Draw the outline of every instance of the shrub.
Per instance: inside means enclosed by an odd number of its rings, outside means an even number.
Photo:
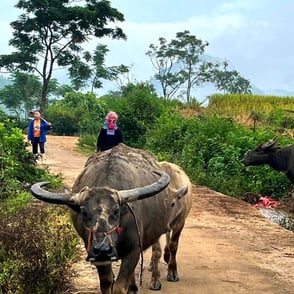
[[[0,199],[5,199],[11,195],[15,195],[22,189],[28,186],[28,183],[32,182],[35,178],[40,179],[44,177],[47,171],[36,168],[36,158],[26,148],[28,144],[24,141],[24,137],[20,129],[14,127],[14,123],[10,121],[6,121],[5,123],[0,123],[0,180],[1,190]]]
[[[283,175],[266,166],[255,167],[253,171],[251,167],[246,167],[241,163],[247,151],[254,149],[259,142],[264,142],[273,137],[275,133],[267,129],[261,129],[254,133],[250,130],[235,123],[232,119],[211,115],[207,115],[203,117],[184,118],[176,114],[170,113],[161,116],[153,130],[148,133],[146,148],[153,152],[162,160],[169,160],[178,164],[187,172],[193,183],[209,187],[225,194],[237,197],[241,197],[248,191],[279,198],[286,194],[291,188],[291,184]]]
[[[71,225],[68,224],[68,218],[66,212],[60,208],[50,209],[38,202],[33,202],[32,204],[19,210],[15,213],[0,219],[0,226],[7,229],[0,231],[0,292],[12,294],[33,293],[64,293],[66,282],[69,277],[70,264],[69,261],[77,257],[73,253],[76,247],[78,240],[75,232]]]
[[[89,134],[97,134],[99,127],[99,123],[105,116],[106,111],[104,107],[103,102],[96,98],[94,94],[89,93],[85,94],[73,92],[70,92],[65,95],[64,99],[56,101],[54,104],[48,107],[46,113],[46,117],[52,122],[53,126],[53,132],[58,135],[66,135]]]

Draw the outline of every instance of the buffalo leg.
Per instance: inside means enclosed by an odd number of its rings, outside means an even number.
[[[104,266],[96,266],[98,273],[100,281],[100,287],[102,294],[111,294],[114,281],[114,276],[113,274],[111,265],[106,265]]]
[[[116,294],[138,294],[138,289],[135,280],[135,269],[139,259],[140,253],[139,249],[138,251],[133,252],[126,257],[122,260],[118,276],[115,283],[114,284],[114,289],[113,293]]]
[[[138,288],[136,284],[135,278],[135,274],[133,272],[132,278],[131,285],[130,283],[128,294],[138,294]]]
[[[152,255],[150,264],[148,269],[153,272],[152,273],[151,282],[150,281],[149,289],[154,290],[160,290],[161,288],[161,283],[160,279],[161,277],[159,269],[159,261],[161,257],[162,253],[161,246],[159,240],[153,244],[152,247]]]
[[[168,265],[170,258],[170,248],[169,250],[170,244],[170,232],[167,232],[166,235],[166,244],[164,250],[164,260]]]
[[[167,261],[168,267],[167,280],[172,282],[176,282],[179,281],[179,278],[177,270],[176,254],[177,254],[179,238],[182,230],[184,226],[184,224],[181,225],[181,226],[174,229],[172,231],[171,237],[169,237],[169,233],[166,234],[167,241],[164,252],[164,259],[166,263]]]

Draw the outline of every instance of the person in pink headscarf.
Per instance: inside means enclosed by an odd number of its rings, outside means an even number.
[[[111,111],[107,114],[107,115],[103,126],[100,131],[97,139],[96,152],[100,151],[104,151],[110,149],[118,144],[123,142],[123,137],[122,133],[120,129],[117,125],[118,116],[115,112]]]

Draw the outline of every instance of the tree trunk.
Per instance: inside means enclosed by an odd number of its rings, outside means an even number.
[[[39,105],[40,109],[39,109],[42,115],[44,115],[45,110],[47,105],[47,99],[48,85],[48,81],[46,80],[45,79],[43,83],[41,99]]]

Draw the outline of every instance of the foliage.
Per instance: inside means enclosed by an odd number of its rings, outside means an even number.
[[[191,101],[191,93],[193,89],[198,87],[206,82],[211,82],[220,90],[231,93],[251,93],[251,89],[250,82],[244,78],[235,70],[231,71],[227,70],[228,63],[210,62],[204,53],[206,48],[209,44],[196,37],[186,30],[182,32],[178,32],[175,39],[172,39],[168,44],[167,39],[160,37],[158,46],[151,44],[148,51],[146,53],[150,58],[155,74],[154,78],[159,81],[164,98],[169,99],[173,97],[176,93],[180,96],[184,96],[187,103]],[[224,69],[220,69],[223,64]]]
[[[38,99],[41,95],[42,85],[40,81],[36,76],[22,73],[18,72],[14,72],[11,79],[11,84],[6,86],[0,90],[0,100],[11,112],[15,114],[18,119],[27,115],[28,112],[36,106]]]
[[[284,175],[267,166],[244,167],[242,160],[248,151],[254,149],[257,144],[267,141],[277,135],[282,146],[291,143],[292,139],[284,132],[286,127],[293,126],[293,98],[275,99],[271,97],[262,97],[250,95],[223,95],[211,97],[209,106],[204,110],[193,100],[189,103],[183,103],[178,100],[170,100],[158,99],[152,87],[146,83],[128,84],[121,93],[114,93],[98,99],[92,94],[83,94],[69,91],[63,99],[55,102],[48,108],[47,115],[54,124],[54,128],[59,132],[64,124],[64,133],[70,130],[81,134],[79,142],[80,146],[93,150],[99,129],[102,125],[107,112],[114,109],[119,115],[119,125],[122,129],[127,145],[147,149],[157,155],[160,160],[166,160],[179,164],[187,173],[194,184],[202,185],[234,197],[241,197],[247,192],[253,192],[279,199],[290,191],[292,186]],[[36,201],[31,202],[31,196],[25,192],[33,181],[49,180],[56,189],[60,184],[60,179],[48,175],[45,170],[37,169],[35,158],[27,151],[23,136],[11,120],[0,123],[1,192],[0,213],[0,226],[6,230],[0,231],[0,293],[64,293],[66,281],[69,276],[69,263],[75,256],[77,240],[73,229],[68,222],[68,216],[63,209],[48,209],[46,204],[41,204]],[[254,132],[249,128],[236,123],[236,118],[245,114],[255,118],[261,123]]]
[[[14,127],[14,123],[8,120],[5,122],[0,124],[0,172],[1,192],[0,199],[6,199],[10,195],[16,194],[19,190],[27,185],[27,183],[31,183],[35,178],[45,178],[45,171],[36,168],[36,159],[30,152],[26,150],[27,144],[24,140],[24,137],[20,129]]]
[[[159,47],[153,44],[149,45],[149,49],[146,53],[150,58],[155,71],[155,79],[159,81],[161,86],[164,98],[169,99],[173,97],[176,92],[183,88],[185,89],[186,97],[186,102],[190,101],[192,88],[200,85],[209,79],[208,78],[207,74],[214,64],[205,61],[201,58],[204,53],[205,49],[208,45],[208,42],[204,42],[193,35],[191,35],[189,31],[185,31],[176,33],[176,38],[172,40],[168,43],[165,38],[159,38]]]
[[[156,126],[149,130],[146,136],[146,143],[145,147],[153,152],[157,155],[160,160],[164,160],[173,162],[177,162],[177,161],[180,156],[182,149],[185,144],[185,139],[188,126],[188,120],[186,120],[176,111],[163,113],[156,121]]]
[[[33,207],[32,204],[4,217],[0,218],[1,227],[6,229],[0,231],[0,292],[9,294],[36,293],[64,293],[67,281],[70,276],[70,266],[69,261],[76,257],[73,253],[78,242],[75,231],[69,223],[68,217],[63,209],[49,209],[36,204]]]
[[[258,113],[268,113],[277,107],[285,109],[293,110],[294,97],[284,97],[268,96],[264,96],[245,94],[227,94],[223,95],[219,94],[216,94],[209,97],[209,102],[208,107],[210,112],[215,113],[221,115],[235,117],[242,115],[248,116],[254,111]]]
[[[0,108],[0,122],[4,122],[7,118],[8,120],[8,117],[6,113],[5,113],[3,109]]]
[[[294,129],[294,106],[292,103],[292,111],[288,111],[288,109],[275,108],[265,115],[264,116],[264,122],[269,125],[272,125],[282,130],[289,129]],[[293,104],[294,102],[294,96],[293,98]]]
[[[224,69],[215,68],[212,72],[212,81],[218,90],[224,91],[224,93],[232,93],[232,94],[236,93],[251,94],[251,88],[250,81],[240,76],[239,72],[235,70],[227,70],[227,65],[229,65],[225,62],[222,64],[224,65]]]
[[[111,26],[107,24],[125,20],[123,16],[117,9],[112,8],[109,1],[87,0],[83,2],[84,6],[80,6],[80,1],[57,0],[37,1],[19,0],[16,7],[25,11],[17,20],[12,22],[13,36],[9,43],[18,50],[10,54],[0,56],[0,67],[4,67],[11,71],[35,72],[39,74],[43,82],[40,109],[43,113],[47,104],[47,98],[49,83],[52,77],[54,67],[58,66],[63,67],[69,66],[81,50],[81,44],[88,40],[92,36],[100,38],[107,36],[118,39],[126,36],[120,28]]]
[[[41,103],[40,99],[42,91],[42,84],[39,78],[35,75],[18,72],[14,72],[11,79],[11,83],[0,90],[0,101],[13,115],[14,113],[16,118],[19,123],[22,119],[27,117],[28,112],[35,109],[39,109]],[[48,96],[56,94],[58,90],[58,84],[56,79],[51,79],[49,83],[48,90]]]
[[[155,93],[154,89],[147,83],[140,83],[136,84],[129,84],[123,87],[123,92],[118,94],[112,94],[106,95],[98,99],[100,104],[104,107],[105,111],[101,117],[100,121],[95,122],[98,127],[95,135],[84,133],[82,135],[79,139],[79,146],[88,153],[96,149],[97,135],[104,122],[106,113],[109,111],[115,111],[119,116],[118,124],[122,131],[123,135],[124,143],[132,147],[143,148],[145,144],[146,136],[146,132],[153,128],[156,120],[163,112],[177,104],[173,102],[166,103],[166,101],[159,100]]]
[[[78,142],[78,146],[81,152],[89,156],[95,152],[96,150],[96,146],[97,142],[98,132],[96,135],[90,134],[84,134],[80,136]]]
[[[294,112],[294,97],[285,97],[263,96],[244,94],[230,94],[222,95],[219,94],[210,96],[209,100],[208,111],[222,116],[234,118],[236,122],[247,123],[252,119],[255,129],[257,121],[261,125],[262,125],[277,129],[293,128]]]
[[[37,168],[36,163],[36,159],[27,149],[28,146],[20,129],[16,128],[14,122],[8,120],[0,123],[0,179],[1,183],[0,204],[0,226],[5,229],[0,231],[0,293],[58,293],[59,289],[63,289],[65,279],[68,275],[69,268],[67,261],[71,256],[76,243],[71,229],[66,230],[60,229],[60,225],[54,226],[48,230],[49,225],[46,219],[57,221],[60,219],[57,211],[53,217],[36,207],[31,207],[32,196],[27,192],[32,183],[36,181],[51,181],[54,187],[60,186],[60,179],[56,177],[49,175],[46,169]],[[63,265],[56,268],[56,264]],[[39,230],[44,230],[41,235]]]
[[[128,73],[129,69],[127,66],[123,65],[107,67],[105,64],[105,56],[109,50],[106,45],[99,44],[97,45],[93,55],[89,51],[83,52],[83,59],[78,56],[73,61],[69,69],[69,75],[72,84],[75,90],[78,90],[87,86],[87,83],[89,83],[91,88],[91,92],[92,94],[95,88],[102,88],[103,84],[102,80],[113,80],[117,79],[120,74]]]
[[[119,117],[119,121],[118,123],[123,133],[124,143],[134,147],[141,148],[145,145],[146,133],[149,129],[153,128],[155,120],[159,117],[164,110],[163,104],[153,92],[149,85],[144,83],[139,83],[135,85],[128,85],[123,92],[123,97],[114,100],[110,97],[105,99],[106,104],[112,107],[107,109],[118,112]]]
[[[239,125],[235,124],[233,120],[211,115],[207,115],[203,117],[182,118],[177,114],[164,115],[157,121],[157,125],[148,135],[146,147],[151,151],[158,155],[160,159],[169,160],[178,164],[183,167],[190,177],[193,183],[209,187],[225,194],[237,197],[242,197],[244,193],[250,191],[279,198],[290,190],[291,185],[284,175],[273,170],[265,166],[256,167],[253,172],[252,167],[244,167],[242,160],[248,151],[254,149],[258,142],[263,142],[274,136],[273,132],[264,129],[254,133],[248,129]]]
[[[94,96],[96,95],[90,93],[84,94],[76,92],[66,92],[64,99],[57,101],[48,107],[46,114],[48,119],[52,122],[53,126],[53,130],[55,134],[60,135],[75,135],[79,134],[81,135],[86,134],[97,135],[99,128],[98,122],[104,118],[106,110],[102,103]]]

